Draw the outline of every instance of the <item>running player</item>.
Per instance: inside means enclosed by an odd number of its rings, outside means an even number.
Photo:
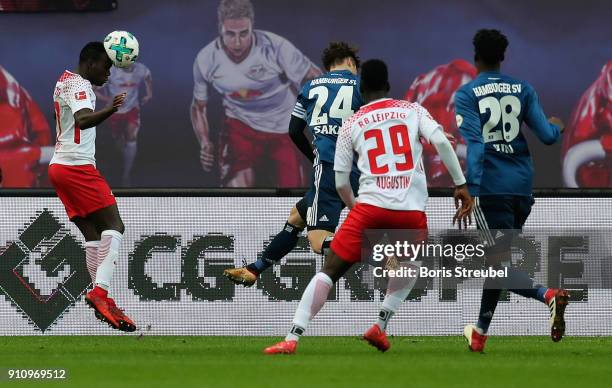
[[[131,187],[131,174],[137,151],[137,138],[141,123],[140,116],[140,107],[148,103],[152,98],[153,93],[151,71],[141,62],[136,62],[126,68],[112,67],[110,78],[104,87],[95,89],[97,98],[105,104],[110,104],[113,96],[126,92],[126,100],[116,113],[110,117],[108,121],[114,141],[118,144],[123,156],[122,187]],[[146,93],[140,100],[140,88],[144,84]]]
[[[223,273],[233,282],[247,286],[253,285],[261,273],[274,264],[278,262],[296,246],[300,234],[303,230],[307,221],[309,243],[314,252],[321,253],[329,246],[333,234],[338,224],[341,212],[345,206],[335,190],[333,163],[338,131],[344,120],[348,119],[363,104],[359,92],[357,73],[359,62],[356,49],[343,42],[333,42],[323,51],[322,62],[328,72],[306,83],[298,96],[291,118],[289,130],[292,139],[297,146],[313,163],[313,174],[310,189],[291,211],[287,222],[283,228],[273,239],[256,262],[242,268],[227,269]],[[357,191],[359,175],[355,164],[352,176],[353,189]],[[310,130],[314,139],[312,148],[304,133],[306,126]]]
[[[212,171],[216,165],[220,168],[221,184],[226,187],[251,187],[262,184],[257,181],[264,177],[269,178],[273,187],[303,187],[300,156],[291,144],[287,131],[295,93],[303,83],[322,72],[288,40],[270,32],[253,29],[254,12],[251,0],[221,0],[218,10],[219,37],[207,45],[198,54],[193,65],[194,87],[191,115],[192,125],[201,146],[200,157],[202,168],[206,171]],[[226,118],[219,143],[216,147],[211,139],[207,114],[207,102],[209,98],[209,85],[213,87],[222,95]]]
[[[116,95],[113,99],[112,104],[101,110],[95,111],[95,95],[91,85],[101,86],[108,80],[112,63],[105,50],[102,42],[90,42],[84,46],[80,53],[79,62],[76,72],[65,70],[56,84],[53,98],[56,117],[56,129],[57,135],[55,151],[49,167],[49,177],[70,219],[79,228],[85,239],[87,266],[95,286],[85,297],[86,302],[94,309],[97,318],[108,323],[111,327],[124,331],[134,331],[136,328],[132,320],[125,315],[108,295],[114,270],[118,259],[119,249],[124,234],[124,225],[119,214],[116,201],[107,183],[95,166],[95,148],[96,126],[118,111],[125,99],[125,94]]]
[[[478,30],[473,39],[478,77],[457,90],[455,101],[457,124],[467,144],[467,177],[470,193],[475,199],[475,216],[478,228],[482,230],[487,242],[486,259],[488,265],[497,266],[511,260],[510,245],[514,234],[522,229],[534,202],[532,194],[533,166],[526,140],[520,128],[522,122],[526,123],[543,143],[549,145],[558,141],[564,126],[560,119],[552,117],[547,120],[534,89],[527,83],[499,72],[509,41],[499,30]],[[493,316],[502,289],[507,289],[522,296],[535,299],[548,304],[551,312],[551,336],[554,341],[560,341],[565,331],[564,312],[569,297],[565,290],[534,286],[527,273],[508,267],[508,278],[487,278],[484,283],[479,316],[477,324],[465,326],[464,333],[471,351],[483,351],[487,338],[486,334]],[[514,229],[515,233],[505,231]]]
[[[337,141],[334,166],[338,194],[351,210],[334,239],[322,270],[314,276],[305,290],[294,317],[292,327],[285,340],[263,350],[268,354],[288,354],[295,353],[298,341],[312,319],[323,306],[332,287],[354,263],[360,261],[362,234],[366,229],[416,229],[427,231],[425,208],[428,196],[426,178],[422,164],[422,148],[420,136],[434,145],[456,184],[454,195],[456,203],[462,203],[454,218],[460,225],[468,222],[471,211],[472,203],[459,162],[440,125],[432,119],[428,112],[419,104],[386,98],[389,88],[387,66],[381,60],[370,60],[363,64],[361,75],[361,90],[365,105],[342,125]],[[409,282],[399,287],[388,287],[378,321],[363,336],[369,343],[383,351],[390,347],[384,330],[389,320],[409,294],[413,283]],[[357,162],[361,173],[358,203],[354,197],[350,182],[354,161],[354,153],[358,154]]]

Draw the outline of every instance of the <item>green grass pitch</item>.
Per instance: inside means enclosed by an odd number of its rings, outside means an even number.
[[[558,344],[545,337],[490,337],[485,354],[469,353],[461,337],[391,337],[392,348],[386,353],[381,353],[355,337],[303,337],[296,355],[268,356],[261,353],[262,349],[280,339],[265,337],[140,337],[124,335],[109,337],[58,336],[35,337],[2,337],[0,349],[0,368],[67,368],[69,378],[64,381],[7,381],[6,375],[0,378],[0,386],[39,387],[46,386],[91,388],[96,387],[288,387],[462,387],[530,387],[534,388],[555,387],[612,387],[612,338],[566,338]]]

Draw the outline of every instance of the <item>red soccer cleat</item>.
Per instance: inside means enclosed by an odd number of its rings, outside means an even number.
[[[569,294],[566,290],[560,289],[554,289],[550,288],[545,295],[546,303],[549,305],[550,315],[551,339],[555,342],[559,342],[562,338],[565,332],[565,326],[564,313],[569,301]]]
[[[477,327],[474,325],[467,325],[464,329],[464,336],[468,342],[468,348],[473,352],[483,352],[485,345],[488,336],[479,333]]]
[[[100,320],[109,324],[112,328],[116,329],[120,329],[120,325],[115,317],[112,312],[108,302],[108,298],[105,296],[103,292],[98,289],[96,286],[93,290],[86,294],[85,300],[88,305],[95,310],[95,316]]]
[[[135,323],[128,317],[124,314],[123,310],[119,309],[116,305],[113,299],[107,297],[107,304],[108,302],[110,312],[118,323],[118,329],[122,331],[129,332],[134,332],[136,329]]]
[[[266,348],[262,351],[266,354],[272,355],[273,354],[295,354],[297,347],[297,341],[281,341],[281,342]]]
[[[363,339],[376,348],[382,352],[386,351],[390,348],[390,344],[384,331],[381,331],[380,327],[376,323],[372,327],[367,330],[363,336]]]

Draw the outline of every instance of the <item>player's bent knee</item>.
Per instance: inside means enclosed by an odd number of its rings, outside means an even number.
[[[323,239],[312,236],[309,233],[308,237],[309,243],[312,250],[317,254],[321,254],[322,252],[322,240]]]
[[[301,216],[300,216],[299,212],[296,207],[293,207],[290,212],[287,222],[292,225],[298,228],[302,229],[305,227],[305,223]]]
[[[112,221],[105,225],[103,229],[106,230],[113,230],[118,232],[122,234],[124,234],[125,230],[125,226],[121,219],[120,218]]]
[[[331,250],[330,250],[325,260],[323,267],[321,271],[330,277],[335,284],[346,272],[352,265],[352,264],[344,261]]]
[[[333,233],[326,230],[316,230],[308,232],[308,238],[311,248],[315,253],[320,254],[325,254],[325,250],[330,247],[329,246],[333,237]]]
[[[130,127],[127,132],[126,140],[132,142],[138,141],[137,140],[139,128],[137,127]]]

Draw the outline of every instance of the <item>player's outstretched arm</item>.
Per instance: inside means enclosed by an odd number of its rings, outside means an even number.
[[[453,225],[456,222],[459,228],[466,227],[472,222],[471,217],[471,213],[473,206],[473,201],[470,195],[467,187],[466,180],[461,169],[461,166],[450,142],[442,130],[438,130],[431,135],[429,140],[435,147],[437,152],[450,174],[456,187],[454,192],[455,206],[457,210],[453,218]]]
[[[75,124],[82,130],[97,126],[117,111],[124,101],[127,93],[123,93],[114,97],[112,104],[99,111],[94,111],[87,108],[79,110],[74,114]]]
[[[153,93],[152,78],[150,73],[149,72],[145,78],[145,87],[146,93],[142,100],[141,104],[144,105],[148,103],[152,98],[153,97]]]
[[[302,85],[309,81],[310,80],[315,78],[319,76],[323,73],[316,65],[312,64],[311,65],[306,74],[303,78],[301,83]]]
[[[338,194],[346,206],[350,209],[352,209],[356,203],[350,182],[350,175],[353,167],[354,151],[352,140],[352,120],[344,122],[339,132],[336,144],[336,149],[334,159],[335,183]]]
[[[553,117],[547,119],[541,106],[536,92],[529,86],[527,97],[527,110],[525,116],[525,122],[536,135],[540,141],[547,145],[553,144],[559,140],[560,135],[564,128],[564,124],[559,118]]]
[[[208,172],[212,170],[214,163],[214,146],[209,137],[209,126],[207,118],[207,109],[206,101],[202,100],[194,99],[191,108],[191,118],[193,129],[200,144],[200,159],[201,165],[204,171]]]
[[[467,150],[466,154],[467,170],[467,179],[471,195],[479,196],[480,184],[483,172],[484,152],[484,144],[478,111],[478,105],[473,97],[469,96],[466,92],[460,89],[455,93],[455,110],[457,123],[460,133],[466,142]]]
[[[290,120],[289,129],[289,134],[293,142],[304,155],[312,162],[314,162],[314,158],[315,156],[310,142],[306,136],[304,132],[307,125],[306,121],[293,115],[292,115]]]

